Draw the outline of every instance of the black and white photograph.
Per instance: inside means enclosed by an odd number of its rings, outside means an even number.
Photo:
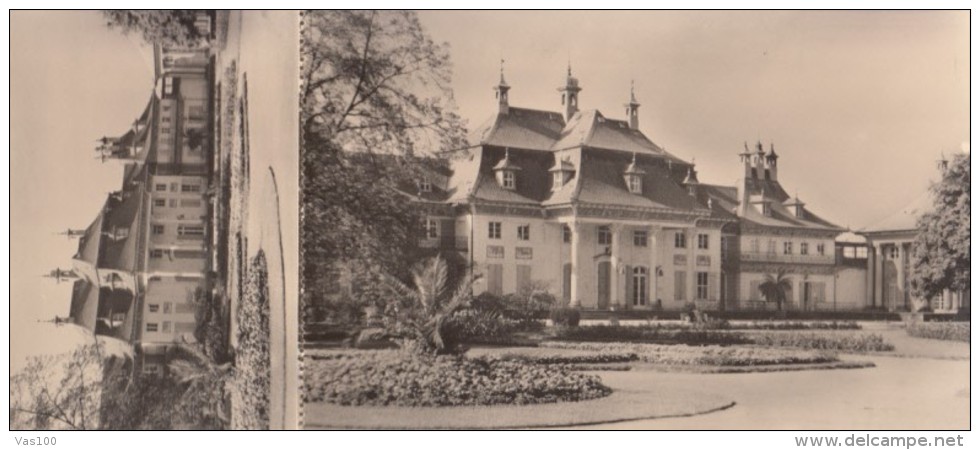
[[[304,428],[311,429],[592,429],[807,430],[902,429],[959,430],[970,429],[969,11],[316,11],[304,13],[301,50],[302,202]]]
[[[296,52],[299,19],[292,12],[184,11],[12,11],[11,16],[11,237],[10,408],[10,430],[275,429],[294,427],[298,418],[296,280],[297,219]]]
[[[971,9],[758,9],[759,1],[724,9],[580,10],[574,1],[562,10],[456,9],[460,4],[341,3],[297,5],[339,9],[168,9],[8,10],[8,312],[9,438],[18,446],[140,445],[166,447],[460,448],[637,446],[642,447],[971,447]],[[502,2],[469,8],[528,8],[541,5]]]

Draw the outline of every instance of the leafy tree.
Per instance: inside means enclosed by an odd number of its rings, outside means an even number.
[[[933,211],[924,214],[918,221],[919,231],[913,245],[911,283],[915,296],[922,298],[931,298],[942,293],[946,289],[957,291],[970,289],[970,157],[965,154],[957,154],[944,170],[941,181],[931,187],[933,198]]]
[[[101,428],[99,411],[102,392],[101,380],[104,364],[102,343],[91,343],[77,348],[69,354],[31,357],[24,369],[10,375],[9,429],[45,429],[92,430]]]
[[[402,278],[408,271],[404,262],[416,259],[420,214],[397,186],[417,179],[422,167],[414,156],[463,147],[465,130],[452,102],[450,60],[446,45],[435,43],[427,34],[413,11],[318,11],[305,13],[301,44],[301,131],[303,139],[302,201],[304,209],[302,232],[304,268],[304,303],[324,303],[333,282],[328,275],[341,266],[350,271],[353,286],[378,286],[374,281],[388,273]],[[365,302],[377,292],[354,293],[355,300]]]
[[[462,351],[457,342],[452,342],[445,333],[448,321],[456,312],[468,307],[470,303],[473,278],[465,276],[453,290],[449,283],[449,267],[443,258],[437,256],[416,265],[412,271],[413,285],[408,285],[393,277],[387,277],[387,285],[399,298],[390,303],[387,313],[391,320],[389,327],[393,335],[410,338],[417,351],[424,353],[451,353]]]
[[[119,29],[125,34],[136,33],[147,43],[181,47],[194,47],[204,43],[208,36],[201,34],[195,26],[195,22],[202,11],[196,10],[105,10],[103,14],[110,29]]]
[[[786,294],[792,287],[790,279],[786,275],[785,271],[781,269],[775,274],[767,274],[763,282],[759,286],[760,293],[765,297],[767,302],[776,302],[778,312],[783,310],[783,304],[786,299]]]

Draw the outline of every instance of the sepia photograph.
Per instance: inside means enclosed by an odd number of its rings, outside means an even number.
[[[10,430],[281,429],[298,424],[297,260],[298,232],[298,116],[296,112],[298,17],[294,11],[11,11],[10,16],[10,116],[11,200],[10,387]]]
[[[308,11],[301,21],[301,109],[303,428],[310,429],[970,430],[970,11]]]

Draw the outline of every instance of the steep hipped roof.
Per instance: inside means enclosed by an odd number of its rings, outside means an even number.
[[[97,262],[102,234],[104,212],[108,206],[109,201],[107,201],[97,215],[95,219],[85,230],[84,234],[79,237],[78,249],[73,259],[75,259],[87,262],[94,266]]]
[[[749,179],[741,181],[746,191],[745,196],[749,203],[765,201],[769,203],[771,215],[766,216],[750,203],[742,208],[740,194],[737,187],[731,186],[701,185],[708,197],[712,199],[712,212],[720,216],[737,215],[741,209],[742,213],[740,220],[746,224],[768,227],[815,229],[831,231],[843,231],[843,228],[821,218],[808,209],[804,207],[802,216],[797,216],[795,209],[795,204],[798,200],[789,196],[777,180]]]
[[[100,290],[86,280],[80,279],[73,284],[73,290],[71,300],[69,315],[75,323],[94,332],[96,326],[99,304]]]
[[[559,150],[578,147],[588,147],[622,151],[632,153],[666,156],[666,152],[647,138],[638,130],[630,128],[627,122],[604,117],[598,110],[589,110],[576,113],[570,120],[561,134],[561,138],[552,146],[552,150]]]
[[[562,130],[566,125],[561,113],[514,107],[510,107],[507,114],[498,114],[492,117],[471,133],[468,140],[471,146],[487,145],[491,146],[519,148],[537,150],[550,150],[559,137]]]
[[[678,184],[679,173],[670,172],[659,160],[655,161],[638,159],[634,167],[639,170],[642,183],[642,194],[630,193],[623,175],[632,161],[621,154],[612,154],[598,150],[584,151],[577,198],[578,202],[629,207],[658,208],[668,208],[692,212],[696,207],[702,208],[688,192]]]
[[[879,221],[870,226],[863,228],[862,232],[907,231],[917,230],[917,220],[924,214],[933,210],[933,199],[930,191],[925,191],[902,209]]]

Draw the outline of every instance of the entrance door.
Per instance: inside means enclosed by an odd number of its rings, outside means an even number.
[[[600,309],[608,309],[610,298],[610,289],[611,285],[610,280],[611,263],[607,261],[603,261],[598,264],[598,274],[597,281],[598,291],[597,295],[598,303],[597,307]]]

